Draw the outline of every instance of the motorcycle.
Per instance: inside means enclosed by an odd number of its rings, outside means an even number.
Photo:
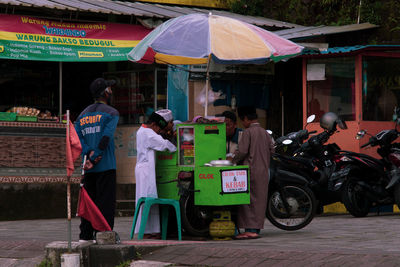
[[[379,159],[360,153],[349,152],[343,154],[340,160],[346,163],[343,172],[347,173],[347,180],[344,185],[343,196],[343,202],[346,208],[353,216],[360,217],[366,216],[372,206],[378,206],[400,204],[400,144],[394,142],[400,134],[397,130],[397,126],[399,123],[398,119],[394,129],[386,130],[381,131],[375,135],[371,136],[368,142],[361,146],[361,148],[379,146],[377,153],[382,157]],[[360,139],[367,135],[367,131],[363,130],[356,134],[356,139]]]
[[[304,141],[308,139],[310,135],[316,133],[317,131],[308,132],[307,127],[307,125],[314,121],[315,119],[315,115],[311,115],[307,118],[306,122],[307,121],[305,128],[296,132],[292,132],[282,136],[278,138],[276,138],[275,143],[276,144],[275,151],[277,153],[286,155],[291,156],[293,156],[294,152],[302,145]],[[290,140],[292,142],[284,144],[283,146],[283,142],[286,140]],[[267,130],[270,134],[271,136],[272,132],[273,131]]]
[[[315,215],[317,206],[317,202],[313,192],[309,187],[309,180],[297,172],[294,172],[286,167],[292,159],[289,157],[274,153],[271,158],[269,188],[266,215],[267,219],[275,226],[283,230],[291,231],[303,228],[311,222]],[[288,146],[292,140],[287,140],[282,142]]]
[[[338,145],[334,143],[330,144],[325,144],[334,133],[337,132],[337,126],[342,129],[347,129],[345,122],[339,119],[336,114],[330,112],[321,118],[329,121],[320,123],[324,131],[308,139],[310,134],[316,133],[316,131],[310,132],[305,129],[287,135],[283,137],[278,138],[277,142],[285,138],[293,141],[292,145],[286,150],[286,154],[293,155],[292,160],[288,162],[287,168],[297,172],[308,179],[310,183],[310,187],[314,193],[318,202],[318,212],[322,212],[322,206],[341,201],[341,185],[345,179],[337,171],[339,167],[337,164],[340,150]],[[310,116],[307,120],[307,124],[311,122],[314,118]]]

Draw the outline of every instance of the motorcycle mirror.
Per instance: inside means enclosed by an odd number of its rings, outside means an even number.
[[[292,143],[293,141],[289,139],[287,139],[281,142],[285,145],[288,145]]]
[[[266,130],[269,135],[272,135],[273,134],[272,130],[266,129],[268,130]]]
[[[306,122],[308,123],[306,124],[313,122],[314,121],[316,116],[313,114],[308,117],[307,118]]]
[[[367,132],[365,131],[367,130],[360,130],[358,133],[357,131],[356,138],[358,140],[362,139]]]

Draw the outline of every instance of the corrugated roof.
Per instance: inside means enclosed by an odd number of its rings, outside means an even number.
[[[389,51],[394,50],[400,50],[400,45],[355,45],[357,46],[336,47],[329,48],[326,50],[319,51],[317,50],[311,50],[305,49],[302,51],[302,55],[319,55],[340,54],[356,52],[362,50],[375,50],[373,51],[382,50],[380,51],[385,50]]]
[[[64,9],[66,8],[61,5],[59,5],[53,2],[45,0],[41,0],[43,1],[40,1],[40,5],[47,8],[56,9]],[[21,3],[16,5],[36,6],[38,1],[37,0],[35,1],[17,0],[12,1]]]
[[[281,30],[273,32],[280,36],[292,40],[296,40],[325,35],[340,33],[356,31],[370,29],[375,28],[380,26],[369,23],[362,23],[360,24],[353,24],[341,26],[316,26],[310,27],[302,26],[290,29]]]
[[[215,10],[187,7],[135,2],[104,0],[0,0],[0,4],[12,6],[28,6],[64,10],[82,12],[102,13],[107,14],[126,15],[130,15],[143,18],[155,18],[165,20],[183,15],[195,13],[207,13],[211,12],[217,15],[221,15],[237,19],[255,25],[265,27],[272,27],[285,29],[299,27],[299,25],[289,23],[261,17],[250,16],[246,16],[220,10]]]
[[[11,5],[20,6],[32,6],[32,4],[26,4],[20,1],[14,0],[5,0],[0,2],[3,4]]]

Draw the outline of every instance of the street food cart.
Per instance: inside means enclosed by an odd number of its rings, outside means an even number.
[[[232,206],[250,203],[249,166],[234,166],[226,159],[226,128],[225,123],[189,123],[177,125],[177,151],[173,153],[159,152],[156,156],[156,175],[159,197],[179,200],[181,205],[183,228],[191,235],[204,235],[208,234],[209,225],[217,211],[232,211]]]

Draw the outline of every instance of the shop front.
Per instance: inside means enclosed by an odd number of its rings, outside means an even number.
[[[335,134],[330,138],[330,142],[336,142],[342,149],[354,151],[376,156],[376,148],[360,148],[367,140],[356,140],[355,137],[357,132],[363,129],[373,135],[384,129],[391,129],[395,126],[392,117],[395,107],[399,107],[400,101],[400,77],[398,71],[400,67],[400,46],[370,46],[332,48],[317,55],[305,56],[303,60],[303,124],[305,125],[307,117],[312,114],[316,114],[316,120],[309,127],[313,130],[321,131],[319,119],[323,113],[330,111],[336,113],[347,122],[348,129]]]
[[[117,184],[129,184],[131,189],[134,183],[133,170],[135,161],[135,126],[146,120],[146,115],[152,110],[166,106],[166,70],[127,62],[126,55],[150,30],[138,25],[133,25],[102,22],[64,22],[27,16],[0,14],[0,90],[2,94],[0,101],[0,187],[1,193],[0,206],[3,211],[0,219],[12,219],[60,216],[65,216],[65,188],[66,177],[65,162],[65,137],[66,131],[64,114],[70,109],[72,121],[92,100],[88,89],[91,81],[98,77],[112,78],[117,81],[114,93],[113,105],[120,111],[121,118],[116,134],[116,152],[119,164],[117,178]],[[72,180],[75,184],[80,183],[79,162],[76,162],[76,171]],[[33,212],[26,212],[30,206]]]
[[[400,76],[398,71],[400,67],[400,45],[371,45],[369,46],[362,46],[335,48],[316,54],[308,55],[303,57],[303,125],[307,124],[305,119],[312,114],[316,114],[316,120],[308,126],[309,131],[322,131],[319,125],[319,119],[326,111],[334,112],[347,122],[348,129],[341,130],[330,137],[329,142],[338,144],[341,149],[367,154],[379,158],[376,151],[377,147],[360,147],[369,141],[366,137],[358,141],[355,137],[358,131],[365,130],[372,135],[386,129],[393,129],[395,125],[393,118],[394,108],[400,106]],[[326,208],[327,212],[345,211],[344,207],[338,203]]]

